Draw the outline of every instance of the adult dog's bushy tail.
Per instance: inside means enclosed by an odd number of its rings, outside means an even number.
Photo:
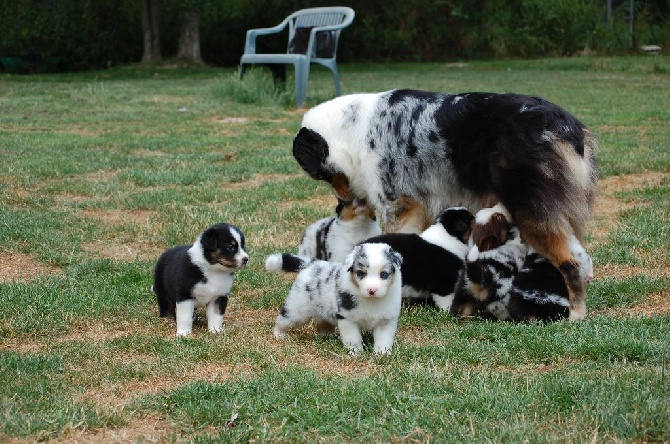
[[[305,256],[300,256],[287,253],[276,253],[267,257],[265,263],[265,267],[267,271],[276,272],[299,272],[315,260]]]

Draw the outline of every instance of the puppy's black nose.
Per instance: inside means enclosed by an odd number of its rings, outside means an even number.
[[[249,259],[248,257],[244,257],[242,260],[242,262],[245,266],[248,263]]]

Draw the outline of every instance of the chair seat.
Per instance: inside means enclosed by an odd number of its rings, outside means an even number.
[[[320,7],[303,9],[292,13],[277,26],[270,28],[251,29],[247,31],[244,54],[241,56],[239,74],[242,79],[247,65],[256,64],[293,64],[295,69],[296,107],[301,108],[305,103],[310,65],[316,63],[328,68],[332,73],[337,96],[341,95],[341,89],[336,61],[336,56],[340,33],[352,23],[355,15],[353,9],[346,7]],[[256,53],[256,40],[258,36],[272,35],[282,32],[287,26],[289,35],[286,53],[280,54]],[[319,52],[320,56],[332,54],[332,57],[317,57],[317,39],[321,32],[330,38],[328,47],[331,51],[325,53]],[[291,49],[298,46],[294,44],[296,37],[296,30],[302,28],[300,33],[301,37],[306,36],[309,32],[309,40],[303,49],[305,53],[292,53]]]

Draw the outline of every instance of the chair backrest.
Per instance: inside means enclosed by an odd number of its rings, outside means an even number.
[[[289,27],[287,52],[296,36],[296,29],[328,26],[333,28],[330,32],[333,38],[332,57],[335,57],[340,34],[342,30],[350,25],[353,21],[355,14],[352,8],[346,7],[318,7],[299,10],[286,17]],[[311,56],[315,57],[316,46],[315,44]]]

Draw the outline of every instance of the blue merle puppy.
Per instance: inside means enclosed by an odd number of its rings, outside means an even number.
[[[386,244],[378,243],[365,243],[355,247],[346,258],[343,265],[289,254],[278,253],[268,257],[265,264],[268,271],[299,272],[277,318],[273,333],[277,339],[283,339],[290,329],[301,326],[315,318],[319,332],[324,333],[333,332],[338,327],[341,341],[351,354],[356,354],[363,350],[363,331],[372,331],[374,342],[373,351],[379,354],[391,353],[401,307],[401,291],[402,283],[400,269],[403,257]]]
[[[355,199],[347,203],[339,199],[335,211],[336,215],[318,220],[306,228],[298,248],[298,255],[333,262],[342,263],[353,247],[368,238],[381,234],[381,228],[373,210],[364,199]]]

